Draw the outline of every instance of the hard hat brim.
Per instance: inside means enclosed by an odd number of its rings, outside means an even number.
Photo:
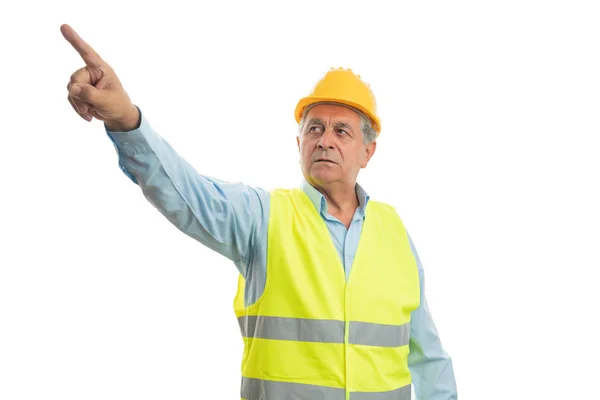
[[[316,103],[323,102],[330,102],[337,103],[355,108],[359,110],[369,117],[372,121],[373,127],[379,136],[381,128],[380,121],[378,117],[374,115],[368,110],[359,104],[345,99],[334,98],[330,97],[309,96],[301,99],[298,103],[295,110],[295,118],[297,123],[300,123],[304,109],[309,105]]]

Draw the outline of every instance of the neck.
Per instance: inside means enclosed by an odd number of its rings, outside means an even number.
[[[314,185],[317,190],[324,196],[328,206],[328,211],[331,215],[346,214],[353,215],[359,204],[355,187],[355,183],[350,185],[344,185],[340,183],[333,183],[328,185]]]

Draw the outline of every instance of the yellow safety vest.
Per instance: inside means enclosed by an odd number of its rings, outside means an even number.
[[[301,189],[277,189],[271,193],[268,235],[266,283],[262,296],[252,305],[244,307],[244,279],[240,276],[234,306],[245,345],[242,363],[242,382],[241,397],[246,400],[409,400],[411,379],[407,359],[409,351],[410,313],[419,306],[420,292],[418,270],[402,221],[391,206],[371,200],[367,203],[363,228],[352,268],[347,282],[342,264],[325,223],[306,194]]]

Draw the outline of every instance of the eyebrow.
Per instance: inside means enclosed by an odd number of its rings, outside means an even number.
[[[339,129],[345,129],[350,130],[352,133],[353,131],[351,127],[348,123],[344,122],[337,122],[334,124],[334,128]],[[324,127],[324,122],[319,118],[311,118],[306,124],[306,126],[315,125],[319,125]]]
[[[334,127],[340,129],[338,128],[348,129],[348,130],[352,131],[352,129],[349,124],[348,124],[344,122],[338,122],[334,124]]]
[[[324,126],[324,123],[321,119],[317,118],[311,118],[306,125],[308,126],[311,125],[319,125]]]

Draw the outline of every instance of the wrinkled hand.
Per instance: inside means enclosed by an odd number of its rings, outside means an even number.
[[[65,38],[82,57],[86,65],[73,73],[67,86],[68,92],[68,100],[76,112],[84,119],[89,122],[93,117],[104,122],[111,131],[128,131],[137,128],[139,117],[139,111],[131,101],[112,68],[67,24],[63,24],[60,28],[61,32]]]

